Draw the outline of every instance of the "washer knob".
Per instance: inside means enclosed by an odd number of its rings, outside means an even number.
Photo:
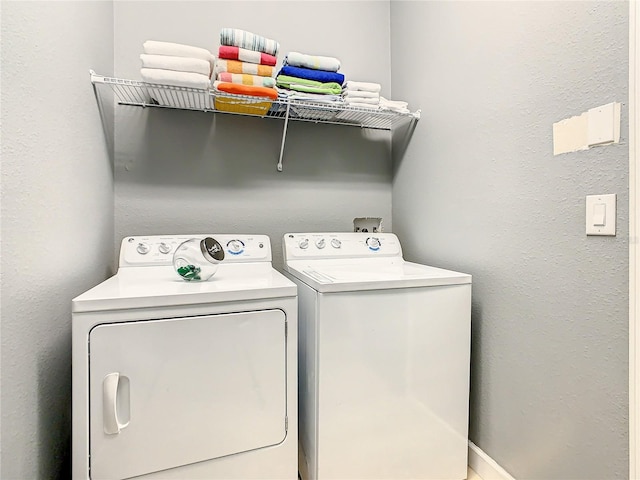
[[[232,255],[237,255],[241,254],[244,250],[244,243],[239,240],[235,239],[228,242],[227,246],[229,253],[234,254]]]
[[[172,249],[171,245],[168,244],[164,242],[163,242],[158,246],[158,250],[163,254],[168,254]]]
[[[337,249],[340,248],[341,248],[341,242],[339,239],[335,238],[334,237],[331,241],[331,243],[332,247]]]
[[[298,245],[300,249],[307,249],[309,245],[309,243],[308,239],[303,239],[299,241]]]
[[[375,237],[371,237],[367,238],[366,243],[370,250],[376,251],[379,250],[379,249],[381,245],[379,239]]]
[[[322,249],[325,247],[326,243],[324,238],[321,238],[316,240],[315,244],[318,249]]]
[[[139,243],[136,249],[138,253],[142,255],[146,255],[150,250],[150,248],[148,244],[144,243]]]

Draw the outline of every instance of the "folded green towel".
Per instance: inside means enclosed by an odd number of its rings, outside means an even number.
[[[342,86],[335,82],[322,83],[322,82],[284,75],[278,75],[276,78],[276,85],[279,87],[286,88],[297,91],[313,93],[330,94],[340,95],[342,91]]]

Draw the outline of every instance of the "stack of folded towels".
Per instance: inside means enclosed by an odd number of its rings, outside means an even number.
[[[374,110],[387,110],[405,114],[410,113],[407,102],[401,101],[388,100],[380,95],[381,85],[377,83],[352,81],[347,81],[343,90],[342,95],[345,104],[350,106]]]
[[[347,81],[342,92],[342,96],[345,103],[350,106],[378,110],[380,103],[380,95],[381,85],[377,83],[353,81]]]
[[[295,98],[304,98],[316,101],[340,101],[342,88],[345,78],[343,74],[338,72],[340,68],[340,62],[338,58],[305,54],[297,52],[289,52],[285,58],[283,65],[276,78],[276,84],[282,97]]]
[[[407,114],[411,112],[408,108],[408,102],[402,101],[387,100],[387,99],[381,96],[380,99],[380,110],[388,110],[400,113]]]
[[[220,45],[214,69],[215,75],[214,89],[220,91],[228,93],[262,97],[277,98],[274,79],[279,45],[277,41],[239,29],[223,28],[220,34]]]
[[[143,81],[150,83],[202,89],[210,88],[213,57],[209,50],[198,47],[174,43],[149,40],[143,43],[144,54],[139,55],[142,63],[141,74]]]

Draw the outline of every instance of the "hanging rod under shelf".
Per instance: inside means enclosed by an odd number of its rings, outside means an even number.
[[[350,106],[339,102],[331,103],[317,102],[294,99],[281,99],[273,100],[268,98],[222,93],[211,89],[207,90],[167,85],[153,84],[140,81],[101,76],[90,70],[91,83],[95,86],[100,84],[109,85],[119,104],[146,107],[154,107],[222,113],[280,119],[284,120],[283,134],[277,170],[282,172],[282,160],[288,124],[289,120],[318,123],[354,126],[368,129],[389,130],[408,121],[412,122],[420,119],[420,110],[408,113],[401,113],[388,110],[374,110]]]

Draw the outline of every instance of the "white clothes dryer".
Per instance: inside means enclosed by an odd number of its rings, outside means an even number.
[[[284,235],[285,270],[298,286],[299,320],[299,439],[301,450],[299,470],[304,480],[354,479],[394,479],[463,480],[467,475],[470,339],[471,275],[404,261],[399,239],[392,233],[293,233]]]
[[[114,276],[72,300],[72,470],[74,479],[125,479],[134,477],[148,479],[297,479],[297,364],[296,357],[297,313],[296,285],[272,268],[271,241],[264,235],[211,235],[130,236],[122,241],[118,271]],[[225,257],[214,276],[207,282],[186,282],[173,271],[172,260],[176,246],[191,237],[214,237],[225,249]]]

